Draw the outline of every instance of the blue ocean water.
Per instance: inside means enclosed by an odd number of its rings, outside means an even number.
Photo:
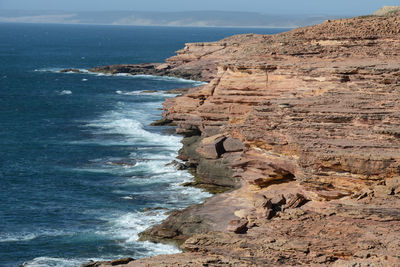
[[[160,254],[177,252],[176,247],[137,241],[137,234],[151,225],[164,220],[166,210],[146,210],[146,208],[161,207],[170,210],[184,207],[201,201],[210,195],[197,189],[180,187],[182,183],[193,178],[185,171],[178,171],[167,164],[175,158],[180,147],[181,137],[174,135],[169,127],[150,127],[149,123],[161,117],[160,107],[165,98],[173,96],[163,92],[169,89],[182,87],[197,86],[199,82],[165,77],[135,76],[60,73],[59,69],[68,68],[86,69],[101,65],[127,63],[160,62],[171,56],[187,42],[214,41],[237,33],[277,33],[282,29],[186,28],[19,24],[0,24],[0,266],[17,266],[23,263],[27,266],[77,266],[88,259],[105,260],[128,256],[136,258]],[[156,93],[142,92],[155,89]]]

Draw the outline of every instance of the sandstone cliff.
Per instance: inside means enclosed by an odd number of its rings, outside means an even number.
[[[201,174],[202,183],[211,183],[236,189],[213,197],[202,204],[174,213],[162,224],[146,231],[142,237],[153,240],[173,239],[183,241],[184,254],[157,257],[130,262],[129,266],[274,266],[279,265],[400,266],[400,25],[400,14],[395,12],[385,16],[371,16],[325,22],[316,26],[296,29],[289,32],[271,36],[250,34],[230,37],[215,43],[189,44],[166,62],[169,69],[195,73],[211,83],[192,89],[185,95],[165,101],[164,116],[178,125],[177,131],[186,136],[180,157]]]

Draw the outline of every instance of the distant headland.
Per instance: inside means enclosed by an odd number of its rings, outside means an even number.
[[[253,12],[211,11],[166,12],[134,11],[110,11],[92,12],[52,11],[32,11],[10,10],[0,10],[0,22],[13,23],[43,23],[66,24],[87,24],[110,25],[154,26],[172,26],[207,27],[243,27],[292,28],[317,24],[329,19],[341,18],[344,16],[336,16],[321,14],[312,14],[308,15],[296,14],[285,15],[279,14],[265,14]]]

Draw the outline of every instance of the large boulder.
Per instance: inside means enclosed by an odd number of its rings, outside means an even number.
[[[243,151],[244,147],[243,143],[240,140],[229,137],[223,142],[223,146],[226,152],[236,152]]]

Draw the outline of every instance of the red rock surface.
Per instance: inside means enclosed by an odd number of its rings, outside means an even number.
[[[201,138],[196,145],[196,153],[209,162],[222,164],[233,170],[233,176],[241,186],[233,191],[215,196],[203,204],[171,216],[161,226],[150,231],[154,235],[164,227],[174,231],[175,235],[187,240],[182,247],[187,252],[177,255],[156,257],[132,262],[129,266],[242,266],[310,265],[319,266],[400,266],[400,25],[400,13],[385,16],[370,16],[333,21],[272,36],[250,34],[230,37],[215,43],[189,44],[166,62],[175,69],[188,70],[198,69],[205,80],[212,79],[210,83],[200,88],[194,88],[185,95],[166,101],[164,116],[177,123],[179,132],[189,136],[201,133]],[[243,226],[246,219],[248,231],[235,231],[234,227]],[[185,227],[185,220],[190,220],[193,231]]]

